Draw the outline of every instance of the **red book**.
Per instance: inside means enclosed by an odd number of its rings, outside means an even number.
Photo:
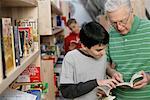
[[[41,82],[40,71],[40,67],[37,67],[33,64],[29,65],[26,69],[27,70],[24,70],[22,74],[18,77],[17,82],[28,82],[32,83],[37,82]]]

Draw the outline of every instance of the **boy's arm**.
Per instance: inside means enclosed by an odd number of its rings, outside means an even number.
[[[93,79],[95,80],[91,80],[86,82],[81,82],[77,84],[61,84],[60,86],[60,90],[63,96],[63,97],[71,99],[76,98],[88,93],[94,89],[94,88],[98,86],[96,79]]]
[[[98,86],[96,79],[90,80],[86,82],[82,82],[78,83],[78,84],[74,82],[74,67],[75,65],[73,57],[72,59],[72,54],[68,53],[65,56],[65,57],[62,64],[62,70],[60,78],[60,89],[62,93],[63,97],[73,99],[71,98],[75,98],[85,94],[91,91],[96,87]]]
[[[81,82],[77,84],[61,84],[60,89],[62,93],[63,97],[72,99],[75,98],[76,98],[88,93],[94,89],[95,87],[100,86],[108,86],[110,89],[115,88],[116,88],[116,86],[118,83],[116,80],[112,79],[99,80],[93,79],[95,80],[91,80],[86,82]]]

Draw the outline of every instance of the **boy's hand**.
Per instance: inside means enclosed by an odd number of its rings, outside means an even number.
[[[144,71],[141,71],[141,75],[143,76],[143,79],[135,83],[133,87],[134,89],[138,89],[142,88],[148,84],[150,80],[150,75],[145,73]]]
[[[96,94],[99,98],[106,97],[106,95],[103,91],[98,89],[97,94]]]
[[[105,85],[109,87],[111,88],[109,89],[116,88],[116,85],[119,83],[114,79],[107,79],[105,80],[97,80],[98,85],[101,86]]]

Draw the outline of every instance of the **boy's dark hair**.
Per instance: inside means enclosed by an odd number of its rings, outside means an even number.
[[[70,25],[73,23],[77,23],[76,19],[72,18],[68,20],[67,23],[68,28],[69,26]]]
[[[105,45],[109,43],[109,35],[108,33],[103,26],[96,22],[90,22],[85,24],[84,24],[81,29],[80,31],[80,35],[79,35],[81,43],[86,47],[90,49],[91,47],[97,45],[97,44],[101,45]]]

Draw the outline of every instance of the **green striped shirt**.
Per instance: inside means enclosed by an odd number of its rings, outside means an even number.
[[[109,55],[114,63],[117,65],[116,68],[116,70],[120,72],[123,76],[124,80],[125,81],[129,82],[131,78],[132,75],[139,71],[143,70],[146,72],[150,72],[150,21],[149,21],[145,19],[139,19],[136,15],[134,18],[134,23],[133,21],[132,27],[130,31],[127,35],[123,36],[121,35],[113,29],[111,30],[110,35],[109,51]],[[114,93],[116,96],[117,100],[150,100],[150,85],[147,85],[147,86],[141,89],[136,90],[134,89],[123,89],[119,88],[115,89]]]

